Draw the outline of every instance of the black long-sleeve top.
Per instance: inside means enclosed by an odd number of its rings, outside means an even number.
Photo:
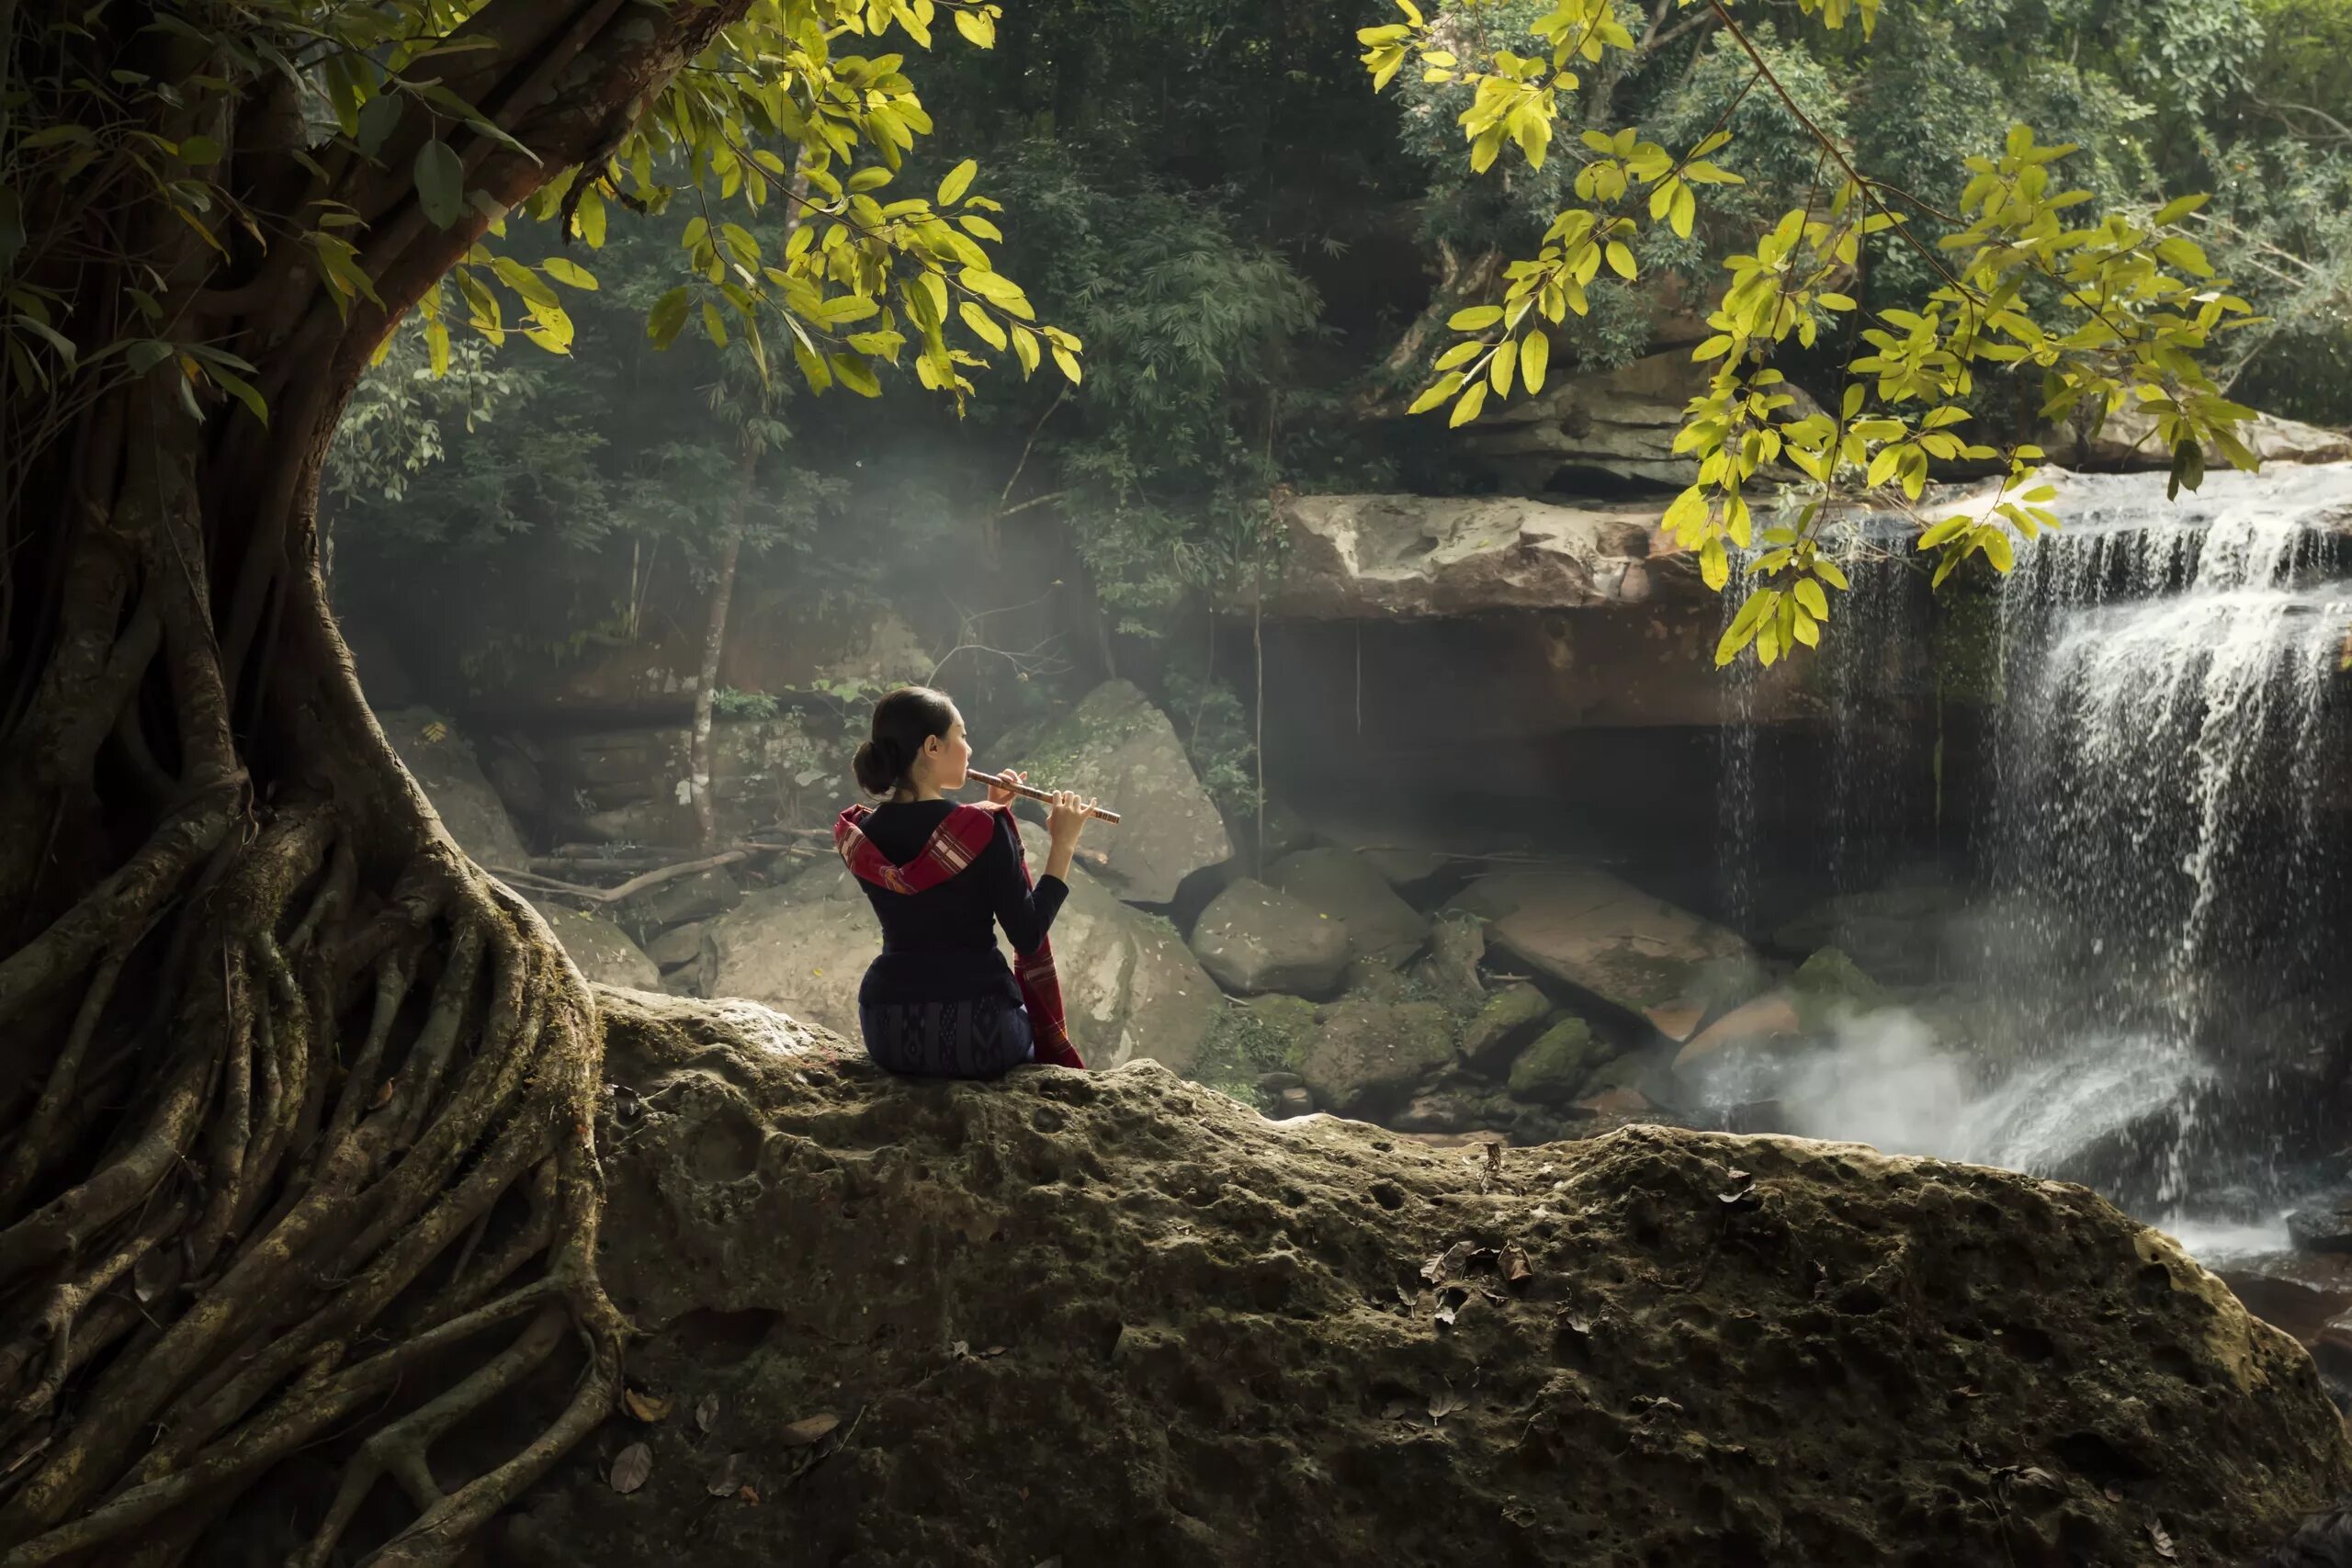
[[[1028,952],[1043,942],[1069,891],[1060,877],[1039,876],[1033,890],[1024,883],[1012,835],[1018,831],[1010,813],[1003,813],[985,851],[965,870],[932,889],[906,895],[860,881],[883,929],[883,951],[866,971],[859,994],[860,1003],[954,1001],[1000,993],[1017,1002],[1021,995],[995,939],[993,927],[1001,923],[1016,953]],[[915,859],[956,803],[941,800],[881,804],[870,813],[861,828],[868,840],[891,863],[903,866]]]

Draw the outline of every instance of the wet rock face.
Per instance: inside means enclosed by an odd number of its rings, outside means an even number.
[[[698,1566],[1104,1564],[1152,1568],[1283,1563],[2150,1564],[2157,1527],[2181,1563],[2238,1563],[2352,1483],[2352,1455],[2307,1358],[2170,1245],[2082,1189],[1843,1145],[1636,1128],[1535,1150],[1442,1149],[1325,1116],[1276,1124],[1147,1065],[1092,1076],[1027,1068],[995,1085],[892,1082],[847,1046],[762,1011],[606,997],[614,1109],[601,1136],[611,1201],[602,1232],[604,1277],[636,1325],[629,1380],[670,1410],[650,1423],[619,1416],[561,1462],[488,1542],[490,1560],[521,1568]],[[642,1443],[643,1484],[617,1494],[614,1461]]]

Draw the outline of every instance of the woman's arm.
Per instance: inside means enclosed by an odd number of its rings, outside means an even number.
[[[1046,872],[1032,889],[1023,876],[1017,844],[1018,825],[1008,811],[1001,817],[999,829],[974,872],[983,876],[997,919],[1016,953],[1031,953],[1046,940],[1048,931],[1069,891],[1065,876],[1070,860],[1066,851],[1049,856]]]

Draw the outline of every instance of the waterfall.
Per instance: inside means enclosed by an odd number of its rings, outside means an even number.
[[[2046,1065],[2099,1053],[2211,1064],[2213,1072],[2177,1072],[2169,1103],[2132,1140],[2106,1148],[2091,1174],[2167,1208],[2194,1197],[2200,1185],[2277,1179],[2262,1157],[2281,1134],[2278,1058],[2330,1041],[2292,1039],[2259,1016],[2323,987],[2334,942],[2343,861],[2326,820],[2331,716],[2340,704],[2338,671],[2352,619],[2352,585],[2335,577],[2352,510],[2352,470],[2322,467],[2262,476],[2215,474],[2199,494],[2167,505],[2157,476],[2070,477],[2055,504],[2067,528],[2036,546],[2000,592],[2007,701],[1997,739],[1991,881],[2016,898],[2030,940],[1987,971],[2001,984],[2030,1054]]]
[[[1843,945],[1902,990],[1897,1007],[1846,1023],[1809,1058],[1781,1068],[1775,1089],[1803,1131],[2083,1179],[2164,1224],[2253,1224],[2296,1200],[2341,1147],[2352,1077],[2352,844],[2347,843],[2352,744],[2352,465],[2210,475],[2202,491],[2168,502],[2163,475],[2059,477],[2061,531],[2019,548],[2017,570],[1996,585],[1954,583],[1928,610],[1900,542],[1866,518],[1848,552],[1853,582],[1807,681],[1824,724],[1807,739],[1749,707],[1723,735],[1725,907],[1792,959],[1817,944]],[[1756,910],[1808,897],[1816,912],[1781,930]],[[1795,880],[1773,857],[1782,841],[1811,847]],[[1956,771],[1943,770],[1949,718]]]

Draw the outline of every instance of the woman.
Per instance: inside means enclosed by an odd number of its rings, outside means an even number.
[[[852,807],[836,822],[835,844],[871,901],[883,928],[883,950],[864,976],[859,998],[860,1026],[870,1055],[889,1071],[930,1076],[989,1078],[1029,1060],[1083,1067],[1068,1037],[1046,933],[1066,896],[1073,851],[1092,805],[1067,790],[1054,795],[1047,826],[1050,846],[1043,876],[1032,886],[1008,791],[991,785],[988,806],[958,805],[944,795],[965,784],[971,751],[961,716],[944,694],[911,686],[890,693],[876,705],[871,737],[855,753],[854,773],[867,794],[888,797],[877,807]],[[994,940],[998,923],[1016,953],[1017,969],[1009,969]]]

